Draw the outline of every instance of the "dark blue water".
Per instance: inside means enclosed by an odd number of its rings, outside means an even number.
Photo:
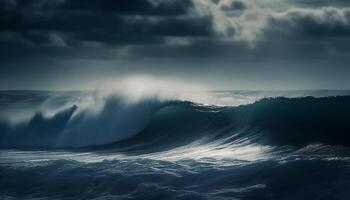
[[[338,94],[346,95],[346,91],[309,91],[302,95],[301,91],[284,93],[285,97],[260,99],[265,96],[280,96],[281,92],[274,93],[252,92],[245,91],[211,93],[210,102],[195,103],[185,99],[162,99],[153,96],[131,101],[127,98],[117,95],[97,97],[92,92],[53,92],[9,91],[0,93],[0,199],[350,199],[350,96],[333,96]],[[212,105],[215,97],[217,102],[227,104],[230,99],[240,99],[229,106]],[[310,95],[316,97],[303,97]]]

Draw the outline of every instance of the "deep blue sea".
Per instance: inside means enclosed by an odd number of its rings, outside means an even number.
[[[194,92],[178,95],[156,95],[104,94],[94,91],[0,91],[0,199],[165,199],[248,199],[329,200],[333,199],[346,200],[350,199],[350,91],[318,90],[302,90],[298,91],[226,91]]]

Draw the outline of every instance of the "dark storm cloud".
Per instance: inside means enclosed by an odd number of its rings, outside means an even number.
[[[246,24],[253,23],[252,27],[259,26],[260,35],[256,37],[254,42],[249,43],[241,39],[233,38],[228,38],[224,39],[217,36],[212,38],[196,39],[185,45],[155,45],[151,50],[145,46],[135,47],[131,48],[132,54],[139,57],[166,58],[176,57],[189,58],[215,58],[227,60],[257,62],[271,60],[300,60],[347,61],[350,50],[350,9],[346,8],[342,9],[331,7],[325,7],[318,9],[292,8],[284,12],[267,13],[267,17],[266,24],[261,25],[251,21],[245,21],[241,24],[233,24],[236,29],[244,29]],[[238,34],[244,37],[245,32]]]
[[[347,0],[297,0],[299,1],[292,0],[288,0],[286,1],[292,4],[296,4],[303,5],[310,7],[330,6],[347,6],[349,5],[349,1]]]
[[[342,37],[350,38],[350,9],[324,8],[318,10],[298,9],[291,10],[287,12],[282,14],[269,17],[268,26],[264,29],[268,32],[281,37],[286,36],[290,38],[296,38],[307,39],[313,38],[313,41],[317,41],[316,39],[320,37],[329,38],[344,38]]]
[[[316,51],[322,43],[329,42],[328,49],[339,49],[344,47],[333,41],[334,38],[350,38],[350,12],[347,8],[325,7],[318,7],[322,5],[327,5],[329,1],[320,0],[314,1],[305,0],[299,1],[293,5],[307,4],[314,8],[305,8],[291,7],[293,1],[286,1],[285,11],[266,10],[254,1],[224,0],[208,1],[206,5],[196,0],[116,0],[54,0],[3,0],[0,5],[1,14],[0,23],[0,50],[5,53],[1,55],[2,60],[13,57],[32,57],[39,56],[55,57],[71,55],[73,58],[86,52],[98,52],[94,57],[101,57],[101,54],[116,56],[128,48],[128,53],[138,52],[131,57],[140,56],[140,52],[145,52],[144,56],[159,57],[167,57],[183,55],[187,57],[202,55],[208,57],[227,56],[231,58],[238,52],[243,52],[248,55],[240,57],[249,57],[265,52],[261,44],[270,43],[286,43],[295,46],[287,42],[291,39],[306,42],[312,40]],[[338,6],[346,1],[341,0],[331,1]],[[304,51],[302,46],[299,51]],[[265,18],[267,23],[262,22]],[[251,48],[252,44],[256,48]],[[308,47],[308,51],[313,49]],[[151,56],[150,52],[155,52]]]
[[[38,11],[53,10],[76,11],[81,11],[88,12],[86,11],[99,12],[112,12],[121,14],[132,15],[154,15],[152,16],[161,15],[177,15],[186,14],[193,5],[192,0],[177,0],[173,1],[167,0],[162,1],[142,0],[116,0],[104,0],[100,1],[96,0],[16,0],[4,0],[4,2],[0,5],[4,8],[9,9],[28,9]]]
[[[191,7],[193,7],[192,1],[188,0],[184,0],[180,1],[178,0],[172,1],[168,0],[164,1],[153,2],[149,0],[133,0],[132,2],[129,0],[106,0],[102,1],[92,0],[78,0],[74,1],[67,1],[60,7],[66,10],[79,10],[106,11],[117,12],[121,14],[130,15],[151,15],[155,16],[156,15],[160,16],[163,15],[165,16],[186,14]]]
[[[2,6],[1,30],[13,31],[30,30],[57,31],[70,31],[94,29],[105,29],[113,31],[117,31],[129,34],[133,31],[152,31],[154,26],[159,24],[163,28],[168,23],[173,25],[177,28],[183,28],[183,26],[188,26],[184,29],[189,29],[190,25],[195,25],[194,28],[199,27],[194,23],[203,23],[190,16],[187,20],[186,15],[193,5],[188,1],[165,1],[155,4],[145,0],[136,0],[100,1],[96,0],[92,1],[80,1],[76,0],[56,1],[26,1],[20,1],[16,6],[8,10],[6,4]]]
[[[95,0],[61,0],[53,1],[43,0],[39,1],[25,0],[20,1],[10,0],[5,0],[0,5],[1,14],[0,25],[0,42],[2,51],[6,48],[8,49],[7,54],[12,52],[18,56],[22,49],[31,49],[40,56],[53,52],[59,53],[63,49],[72,50],[72,48],[80,48],[78,50],[85,51],[81,48],[93,48],[112,47],[121,48],[128,45],[149,45],[166,43],[169,37],[180,37],[184,38],[199,37],[211,37],[214,33],[211,16],[204,16],[194,15],[190,12],[195,8],[191,0],[166,1],[136,0],[131,1],[127,0],[120,0],[116,1],[108,0],[103,1]],[[44,49],[40,55],[40,48]],[[53,50],[46,51],[51,48]]]
[[[161,43],[165,42],[166,37],[191,37],[210,36],[213,31],[211,25],[211,19],[207,17],[187,17],[183,18],[140,19],[123,19],[118,23],[114,22],[111,26],[95,27],[93,29],[82,31],[67,31],[66,34],[72,38],[79,41],[92,41],[101,42],[107,45],[121,45]]]
[[[233,1],[228,4],[225,4],[221,6],[221,9],[228,11],[231,10],[242,10],[246,9],[246,5],[243,2],[239,1]]]
[[[286,12],[272,15],[268,17],[267,24],[263,29],[265,41],[269,42],[266,48],[270,50],[275,48],[276,55],[281,58],[281,53],[285,52],[284,57],[288,56],[290,60],[320,60],[337,62],[340,60],[343,62],[348,62],[350,50],[350,9],[346,8],[323,7],[319,9],[291,9]]]

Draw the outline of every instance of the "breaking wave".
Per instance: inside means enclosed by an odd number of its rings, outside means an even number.
[[[211,104],[201,104],[190,98],[162,98],[156,95],[140,96],[110,95],[100,96],[90,92],[63,92],[8,91],[0,93],[0,199],[224,199],[349,199],[350,161],[349,152],[350,140],[350,96],[316,97],[294,97],[256,98],[256,93],[242,92],[233,94],[233,98],[238,97],[243,104],[236,106],[219,106]],[[226,101],[231,94],[220,93]]]
[[[310,97],[290,98],[283,97],[262,99],[250,104],[238,106],[209,106],[188,101],[172,100],[162,100],[156,97],[143,98],[136,101],[130,101],[126,98],[115,96],[111,96],[104,99],[100,105],[94,104],[84,107],[73,103],[64,105],[50,116],[46,116],[44,112],[37,112],[27,120],[23,122],[11,123],[5,120],[0,121],[0,148],[76,148],[119,149],[127,151],[161,151],[196,142],[205,143],[216,141],[222,145],[240,142],[244,142],[275,146],[285,146],[300,147],[315,143],[350,146],[350,96],[325,97],[319,98]]]

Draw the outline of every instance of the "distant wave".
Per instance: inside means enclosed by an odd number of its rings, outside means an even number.
[[[315,143],[330,144],[350,146],[350,96],[327,97],[317,98],[312,97],[292,98],[275,98],[263,99],[251,104],[234,107],[222,107],[202,105],[187,101],[162,101],[156,98],[145,98],[135,102],[129,102],[125,99],[113,96],[107,99],[104,103],[101,110],[95,113],[82,109],[75,105],[69,107],[56,113],[50,117],[46,117],[40,112],[36,113],[29,121],[13,125],[5,121],[0,121],[0,148],[72,148],[91,147],[99,149],[118,149],[128,151],[136,151],[141,150],[158,151],[172,148],[198,141],[204,143],[219,140],[223,145],[235,141],[239,141],[276,146],[289,146],[300,147]]]

